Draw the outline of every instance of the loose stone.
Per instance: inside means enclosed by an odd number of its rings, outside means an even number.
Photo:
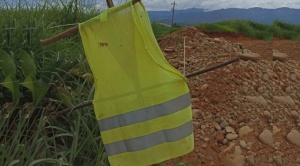
[[[250,166],[254,166],[255,164],[254,156],[252,155],[248,156],[246,156],[245,159],[248,165]]]
[[[247,144],[246,143],[244,140],[240,140],[240,143],[239,141],[241,148],[246,149],[247,148]]]
[[[264,130],[263,132],[259,134],[259,140],[263,143],[271,147],[273,147],[273,136],[272,132],[268,130]]]
[[[290,143],[295,145],[299,147],[300,147],[300,133],[296,130],[291,130],[291,131],[289,134],[288,132],[287,139]]]
[[[230,133],[226,135],[226,139],[230,141],[235,139],[239,136],[236,134]]]

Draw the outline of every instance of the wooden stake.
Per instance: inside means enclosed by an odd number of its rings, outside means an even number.
[[[231,59],[231,60],[224,63],[218,64],[220,65],[213,66],[191,74],[185,75],[186,78],[188,78],[205,73],[210,71],[215,70],[221,67],[223,67],[227,65],[231,64],[235,62],[238,62],[240,60],[237,56],[237,58]],[[90,101],[85,101],[77,105],[72,108],[68,108],[64,110],[57,112],[52,113],[52,118],[56,118],[62,115],[63,114],[68,113],[68,112],[83,108],[90,106],[92,106],[92,100],[88,100]]]
[[[40,40],[40,43],[45,46],[46,45],[48,45],[56,42],[62,39],[72,35],[76,33],[78,33],[78,25],[75,26],[55,36],[48,39]],[[112,0],[106,0],[108,7],[113,7],[113,3]],[[141,1],[142,0],[132,0],[132,4],[134,4]]]

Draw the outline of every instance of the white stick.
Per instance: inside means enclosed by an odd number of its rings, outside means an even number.
[[[185,38],[187,37],[184,37],[184,62],[183,75],[185,75],[185,68],[186,60],[186,56],[185,43]]]

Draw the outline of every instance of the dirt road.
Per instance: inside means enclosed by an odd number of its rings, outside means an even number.
[[[249,165],[267,166],[271,165],[294,166],[300,165],[300,97],[300,44],[287,40],[275,39],[271,42],[248,38],[241,35],[224,33],[220,34],[205,34],[200,29],[189,27],[158,39],[160,47],[164,52],[167,59],[174,67],[183,72],[183,64],[186,64],[185,74],[187,74],[223,62],[237,56],[252,54],[260,56],[256,59],[245,60],[205,74],[188,79],[192,100],[195,142],[195,150],[187,155],[162,163],[162,165],[178,165],[207,166],[238,166]],[[278,52],[287,54],[287,58],[273,61],[274,48]],[[183,59],[184,37],[186,41],[186,60]]]

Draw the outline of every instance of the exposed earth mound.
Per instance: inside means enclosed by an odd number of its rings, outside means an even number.
[[[197,166],[205,165],[226,166],[240,166],[247,165],[252,166],[256,165],[263,166],[275,165],[292,166],[300,165],[300,102],[300,44],[295,42],[277,39],[272,42],[268,42],[256,39],[251,39],[238,34],[216,33],[207,34],[194,27],[188,27],[158,39],[159,44],[168,62],[183,73],[187,74],[221,63],[238,56],[242,59],[238,62],[205,74],[196,76],[188,79],[188,83],[191,92],[193,113],[195,144],[195,148],[193,152],[179,158],[173,159],[162,164],[167,165],[185,164]],[[186,56],[184,61],[184,51]]]

